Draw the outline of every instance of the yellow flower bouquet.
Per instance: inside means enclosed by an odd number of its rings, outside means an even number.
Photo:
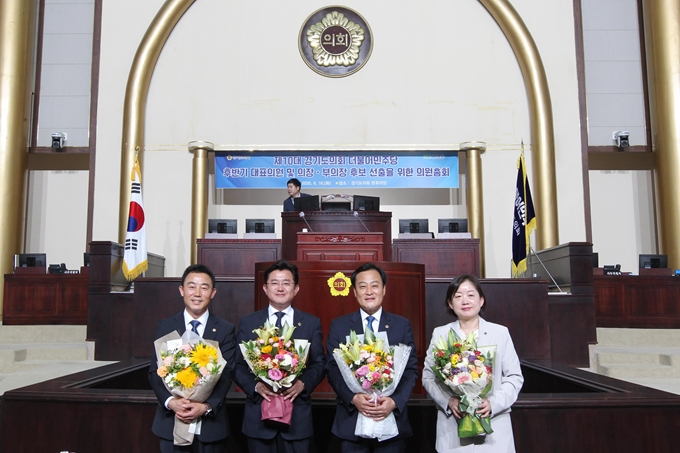
[[[221,376],[226,364],[222,356],[218,341],[205,340],[188,329],[181,338],[177,331],[173,332],[158,339],[154,342],[158,366],[157,372],[168,390],[173,396],[182,397],[195,402],[203,403],[208,399]],[[200,419],[188,424],[175,419],[174,438],[174,444],[180,446],[191,445],[195,434],[200,434]]]

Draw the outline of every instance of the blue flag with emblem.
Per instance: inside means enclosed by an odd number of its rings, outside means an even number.
[[[531,233],[536,229],[536,216],[531,195],[529,184],[526,174],[526,168],[524,160],[524,155],[523,151],[517,163],[518,168],[514,209],[512,248],[513,252],[512,257],[512,276],[516,278],[525,272],[527,268],[527,259],[529,251]]]

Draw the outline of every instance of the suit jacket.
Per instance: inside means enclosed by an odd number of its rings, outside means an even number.
[[[220,378],[207,401],[212,406],[212,412],[203,418],[201,432],[197,439],[203,442],[214,442],[228,437],[230,433],[226,408],[224,407],[226,394],[231,386],[234,367],[235,348],[235,328],[232,324],[210,312],[203,336],[207,340],[214,340],[219,343],[222,356],[227,362]],[[175,414],[172,410],[166,409],[165,402],[171,395],[158,375],[155,351],[149,369],[149,382],[157,397],[159,403],[153,423],[152,430],[157,436],[164,439],[173,440],[173,434]],[[181,335],[185,332],[184,310],[174,316],[159,322],[155,339],[176,331]]]
[[[483,444],[475,445],[476,451],[514,451],[514,442],[510,417],[510,407],[516,400],[523,383],[520,363],[507,328],[501,325],[487,322],[480,316],[477,342],[478,346],[489,346],[496,345],[496,354],[492,376],[492,390],[487,397],[492,407],[491,423],[494,432],[486,437]],[[456,321],[435,329],[426,355],[422,379],[423,385],[438,407],[436,446],[437,452],[448,453],[466,446],[467,441],[457,437],[457,422],[447,406],[452,393],[435,375],[431,368],[435,364],[432,353],[435,341],[447,335],[451,328],[463,339],[465,335],[460,329],[459,322]]]
[[[329,382],[337,394],[336,405],[336,413],[332,429],[332,433],[344,440],[357,441],[362,439],[354,435],[357,417],[359,413],[355,406],[351,402],[354,394],[346,385],[333,355],[333,350],[337,348],[340,343],[345,343],[347,335],[353,330],[359,334],[364,333],[361,312],[357,311],[332,320],[326,344],[328,353],[326,367]],[[383,309],[378,330],[387,332],[389,343],[395,346],[401,343],[411,347],[411,353],[405,370],[395,392],[391,396],[397,406],[393,412],[396,420],[399,432],[398,438],[404,438],[413,434],[408,420],[407,404],[418,376],[418,369],[416,355],[416,349],[410,321],[403,317],[389,313]]]
[[[286,212],[292,212],[296,211],[294,204],[293,198],[289,197],[284,200],[283,205],[283,211]],[[304,193],[300,193],[300,197],[307,197],[311,195]]]
[[[292,339],[305,339],[310,341],[310,347],[307,358],[306,366],[299,378],[304,383],[305,389],[294,399],[291,426],[275,426],[261,420],[261,404],[263,400],[260,394],[254,391],[258,380],[246,363],[239,347],[236,353],[236,366],[234,380],[247,396],[245,404],[243,427],[242,431],[248,437],[264,439],[272,439],[279,431],[284,439],[289,440],[304,439],[313,436],[311,397],[313,391],[324,378],[324,367],[325,361],[321,325],[319,318],[294,308],[293,321],[295,328]],[[236,341],[239,345],[244,341],[253,340],[257,337],[253,330],[263,326],[268,317],[268,307],[243,317],[240,322]]]

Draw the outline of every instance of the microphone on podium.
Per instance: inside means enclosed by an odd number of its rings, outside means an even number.
[[[310,232],[314,232],[313,231],[311,227],[305,217],[305,214],[302,210],[299,214],[300,217],[304,220],[307,225],[308,228]]]
[[[359,216],[358,212],[356,211],[353,212],[354,217],[355,217],[359,220],[366,230],[367,232],[371,232],[370,231],[368,228]]]

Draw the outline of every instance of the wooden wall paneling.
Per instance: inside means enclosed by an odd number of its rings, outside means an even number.
[[[38,275],[24,274],[6,274],[4,294],[3,323],[7,325],[82,325],[87,323],[87,298],[88,278],[87,274],[42,274]]]
[[[382,233],[352,233],[336,234],[299,232],[297,236],[297,261],[324,261],[328,260],[341,261],[357,261],[368,262],[383,261],[384,251],[384,242]]]
[[[630,303],[630,317],[637,317],[664,318],[666,319],[670,317],[678,319],[680,314],[680,284],[671,278],[659,282],[652,288],[645,284],[641,284],[637,280],[626,287],[627,293],[626,298]]]
[[[134,293],[94,293],[89,293],[88,301],[87,340],[95,343],[95,360],[105,361],[114,360],[125,360],[133,357],[132,349],[137,333],[134,329]]]
[[[596,326],[601,327],[638,328],[680,328],[680,278],[671,276],[637,276],[627,275],[617,276],[597,275],[594,278],[595,286]]]
[[[594,296],[585,296],[563,295],[549,293],[548,300],[550,332],[551,361],[576,367],[590,367],[590,356],[589,345],[597,343]]]
[[[509,330],[520,359],[527,360],[550,360],[550,323],[547,292],[547,282],[543,280],[503,279],[486,279],[481,282],[486,298],[487,309],[481,315],[488,321],[505,325]]]
[[[275,261],[281,258],[281,240],[268,240],[234,239],[230,240],[218,239],[197,239],[198,262],[207,265],[216,276],[241,277],[253,279],[254,263],[266,261]]]
[[[479,255],[480,239],[393,239],[393,260],[399,262],[410,262],[424,264],[427,278],[446,278],[451,279],[460,274],[471,274],[479,277],[481,267]]]

